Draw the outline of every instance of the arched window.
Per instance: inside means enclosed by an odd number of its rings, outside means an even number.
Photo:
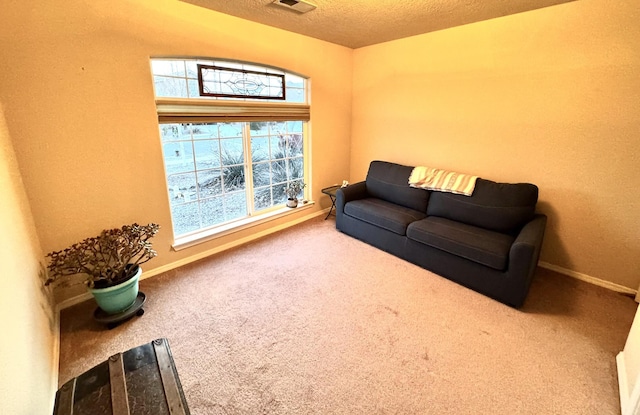
[[[245,63],[198,59],[151,59],[160,134],[174,234],[177,243],[192,241],[204,236],[245,224],[253,219],[268,215],[284,207],[287,198],[284,190],[291,182],[302,181],[307,183],[308,157],[307,123],[310,117],[306,78],[277,69]]]

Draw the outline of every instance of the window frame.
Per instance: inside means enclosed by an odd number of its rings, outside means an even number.
[[[288,71],[254,63],[218,59],[180,58],[157,57],[150,60],[152,67],[152,78],[156,75],[153,69],[154,60],[169,61],[185,61],[185,69],[190,62],[194,63],[214,61],[216,64],[247,65],[253,68],[261,68],[278,71],[284,75],[290,74],[303,79],[304,103],[289,102],[277,99],[271,100],[251,98],[228,98],[208,97],[190,98],[156,97],[159,132],[164,124],[185,123],[201,124],[206,123],[227,123],[244,122],[242,138],[244,159],[243,164],[245,178],[244,183],[247,200],[247,216],[204,227],[177,235],[175,231],[174,207],[171,202],[171,190],[168,180],[169,176],[163,148],[163,163],[166,192],[171,211],[172,229],[174,240],[172,247],[176,250],[184,249],[202,242],[243,230],[312,206],[314,201],[307,201],[311,193],[310,158],[311,139],[309,129],[310,115],[309,94],[310,90],[308,78]],[[304,190],[304,197],[306,202],[293,209],[283,204],[255,210],[255,193],[253,184],[250,122],[281,122],[283,121],[302,121],[302,144],[303,175],[302,180],[308,185]],[[194,168],[188,172],[197,175],[198,169],[194,161]],[[198,195],[199,212],[201,212],[200,198]],[[185,70],[184,79],[189,82]],[[161,135],[160,144],[164,143]],[[193,135],[189,141],[194,142]]]
[[[299,204],[297,208],[291,208],[284,206],[275,206],[267,209],[261,210],[259,214],[218,225],[193,231],[176,237],[174,233],[174,242],[171,246],[176,252],[208,241],[258,226],[264,223],[278,219],[310,208],[315,205],[315,201],[309,199],[310,191],[308,191],[310,180],[305,179],[306,186],[304,196],[307,198],[306,203]],[[308,174],[307,166],[308,154],[310,151],[309,146],[303,146],[303,150],[305,162],[305,175]],[[303,123],[303,135],[308,133],[309,128],[308,123]],[[293,225],[301,222],[307,218],[302,218],[294,220]],[[261,232],[260,235],[265,234],[269,232]]]

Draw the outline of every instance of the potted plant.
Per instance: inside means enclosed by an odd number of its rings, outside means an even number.
[[[135,301],[138,294],[138,283],[142,270],[140,265],[155,257],[157,253],[152,248],[150,240],[159,230],[159,225],[154,223],[143,226],[135,223],[131,225],[125,225],[120,228],[104,230],[97,236],[86,239],[60,251],[54,251],[47,254],[48,262],[48,274],[45,285],[68,281],[70,277],[80,274],[84,276],[84,282],[92,293],[100,308],[108,314],[120,313],[130,307]]]
[[[293,208],[297,207],[298,203],[297,197],[300,193],[307,185],[302,181],[294,181],[289,183],[284,190],[288,198],[286,205],[288,207]]]

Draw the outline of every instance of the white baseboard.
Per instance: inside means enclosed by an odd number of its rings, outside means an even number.
[[[233,248],[301,223],[327,214],[330,209],[326,208],[295,219],[284,224],[272,227],[260,232],[255,233],[248,236],[191,256],[182,259],[150,270],[146,270],[142,273],[141,280],[149,278],[207,257],[226,250]],[[88,300],[92,298],[91,293],[87,292],[65,300],[58,304],[57,308],[58,312],[62,310]]]
[[[90,299],[92,298],[92,296],[89,292],[85,292],[85,293],[69,298],[61,302],[57,305],[58,313],[58,314],[63,310]]]
[[[619,293],[637,296],[638,291],[612,282],[604,280],[585,274],[574,271],[555,265],[542,261],[537,264],[541,267],[581,280]]]

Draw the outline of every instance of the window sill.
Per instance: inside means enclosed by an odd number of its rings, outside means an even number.
[[[221,237],[228,235],[277,219],[293,214],[302,210],[308,209],[316,203],[313,201],[307,201],[306,203],[300,204],[295,208],[283,207],[257,216],[244,219],[231,223],[185,236],[177,238],[172,246],[173,250],[178,251]]]

